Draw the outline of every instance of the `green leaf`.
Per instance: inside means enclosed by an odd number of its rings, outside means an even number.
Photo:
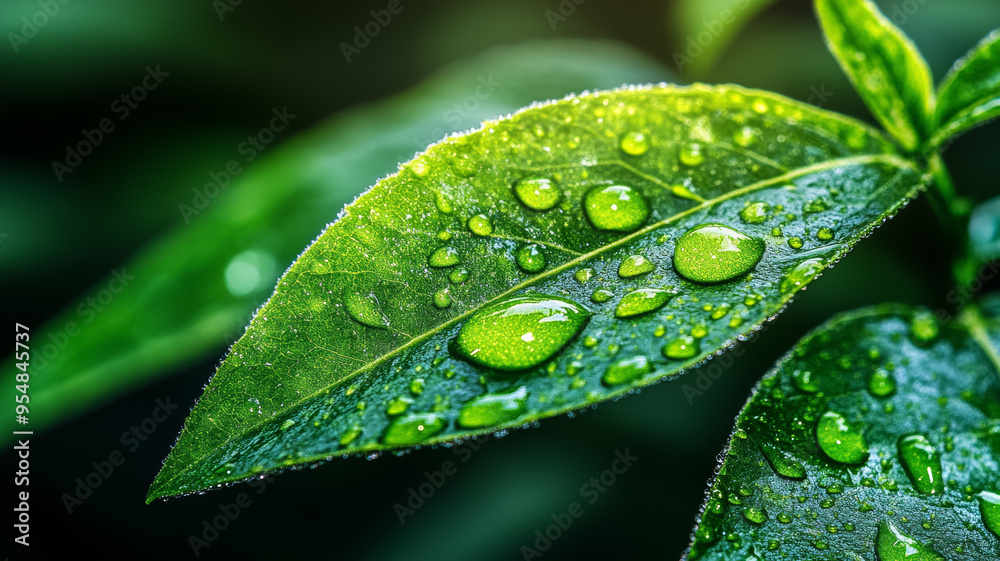
[[[969,241],[973,255],[982,263],[988,262],[1000,259],[1000,197],[996,197],[979,205],[972,211],[968,226]]]
[[[801,340],[757,386],[736,422],[735,431],[701,514],[688,559],[737,560],[770,558],[868,560],[892,561],[906,559],[996,559],[1000,552],[1000,504],[994,505],[993,494],[1000,492],[1000,355],[1000,322],[967,310],[955,325],[939,325],[930,311],[886,304],[837,317]]]
[[[359,198],[293,264],[219,368],[149,492],[149,499],[198,490],[289,466],[352,453],[368,453],[443,442],[518,426],[619,396],[687,369],[754,332],[762,322],[778,313],[799,290],[918,192],[923,174],[893,153],[892,144],[861,123],[775,95],[731,86],[659,87],[592,93],[534,107],[433,146]],[[707,282],[690,282],[674,271],[678,269]]]
[[[683,73],[690,70],[697,74],[703,73],[711,68],[718,57],[735,38],[747,23],[762,10],[775,0],[678,0],[670,18],[678,33],[683,39],[672,56],[678,72]]]
[[[966,55],[958,60],[942,82],[939,89],[936,119],[937,125],[931,145],[938,145],[959,134],[984,123],[1000,115],[1000,28],[991,33]]]
[[[232,156],[242,169],[215,197],[195,200],[191,189],[186,199],[174,202],[189,207],[187,224],[179,211],[177,227],[139,252],[137,256],[118,270],[128,285],[115,281],[116,294],[110,294],[106,279],[32,336],[37,346],[32,355],[32,398],[47,405],[32,411],[32,429],[38,431],[160,377],[217,354],[241,334],[254,309],[267,298],[282,270],[342,207],[370,185],[371,179],[389,173],[398,162],[450,132],[477,125],[483,118],[514,110],[541,97],[556,96],[598,85],[611,88],[625,81],[662,79],[664,70],[638,52],[602,42],[556,41],[499,49],[455,65],[410,92],[368,107],[347,111],[249,164],[237,149],[241,139],[233,138]],[[209,171],[220,177],[227,161],[204,171],[205,184],[210,182]],[[13,401],[13,385],[0,386],[0,399]],[[201,193],[213,192],[203,184],[195,186]],[[469,97],[478,105],[469,104],[454,108]]]
[[[908,151],[915,151],[930,135],[934,104],[934,92],[931,74],[925,60],[910,39],[880,12],[870,0],[816,0],[816,10],[829,47],[852,83],[875,117],[900,143]]]

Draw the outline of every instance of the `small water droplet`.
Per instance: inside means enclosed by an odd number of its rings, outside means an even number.
[[[819,389],[817,377],[809,370],[795,370],[792,375],[795,385],[802,391],[809,393],[816,393]]]
[[[452,270],[449,276],[449,281],[453,284],[459,284],[466,281],[469,276],[469,270],[462,268]]]
[[[624,134],[620,140],[620,149],[625,153],[630,155],[637,156],[644,154],[649,148],[650,144],[649,140],[643,132],[632,131]]]
[[[409,386],[410,392],[414,395],[419,395],[423,394],[425,381],[423,378],[417,378],[412,380]]]
[[[284,431],[296,424],[296,421],[292,419],[287,419],[280,425],[280,430]]]
[[[513,420],[522,415],[526,410],[526,405],[529,394],[527,387],[522,385],[514,390],[502,393],[486,394],[475,397],[467,403],[460,409],[458,423],[466,428],[475,428],[490,427]]]
[[[616,185],[616,186],[600,186],[589,189],[584,198],[584,209],[588,218],[595,228],[608,231],[629,232],[636,230],[647,220],[650,214],[650,206],[643,196],[637,191],[627,186]]]
[[[895,379],[891,373],[883,369],[879,369],[873,373],[868,382],[868,390],[873,396],[881,398],[890,396],[896,391],[897,385]]]
[[[540,246],[536,244],[528,244],[518,249],[515,256],[515,261],[517,265],[523,272],[531,274],[538,273],[545,269],[546,265],[546,258]]]
[[[382,313],[377,299],[373,293],[365,294],[354,291],[346,291],[343,295],[343,301],[346,309],[351,318],[360,323],[367,326],[377,328],[385,328],[389,326],[389,321]]]
[[[437,232],[437,238],[441,241],[448,242],[452,237],[452,233],[445,229],[443,229]]]
[[[632,317],[648,313],[659,309],[666,305],[673,296],[673,292],[668,290],[644,288],[632,291],[625,295],[619,303],[615,311],[615,316],[619,318],[625,318]]]
[[[772,468],[777,474],[783,477],[795,480],[801,480],[806,478],[806,471],[803,465],[791,454],[782,450],[771,444],[767,443],[762,446],[765,457]]]
[[[460,259],[455,249],[449,246],[436,249],[428,258],[428,265],[434,268],[446,268],[451,267],[460,263]]]
[[[390,401],[387,406],[386,413],[391,416],[398,415],[405,412],[413,402],[412,398],[405,396],[400,396]]]
[[[505,371],[517,371],[537,366],[552,357],[580,331],[590,316],[590,312],[577,303],[557,297],[534,293],[527,293],[485,306],[467,321],[460,330],[456,343],[459,351],[470,360],[483,366]]]
[[[819,229],[817,233],[817,239],[821,241],[829,241],[833,239],[834,233],[832,229],[824,227]]]
[[[912,318],[910,324],[910,332],[915,342],[922,346],[927,344],[937,337],[939,330],[939,325],[935,317],[930,313],[926,311],[918,311]]]
[[[444,214],[452,214],[455,210],[450,196],[438,191],[435,196],[435,205],[440,212]]]
[[[343,432],[339,440],[339,444],[344,447],[352,442],[363,433],[363,429],[359,427],[351,427]]]
[[[446,426],[446,420],[436,413],[411,413],[404,416],[397,417],[391,422],[382,438],[383,443],[390,446],[401,445],[413,445],[429,438],[441,432]]]
[[[793,237],[788,239],[788,244],[791,248],[796,249],[800,249],[805,245],[802,239],[798,237]]]
[[[435,306],[440,309],[445,309],[451,306],[453,302],[453,300],[447,289],[441,289],[434,294],[433,301]]]
[[[838,462],[851,465],[857,465],[865,463],[869,455],[868,445],[861,431],[852,425],[839,413],[832,411],[826,411],[818,422],[816,430],[817,441],[820,447],[827,456]]]
[[[792,271],[783,278],[780,285],[780,289],[782,293],[787,293],[795,290],[812,280],[823,270],[825,266],[822,260],[818,258],[814,258],[805,261],[796,266]]]
[[[693,167],[700,165],[704,160],[705,156],[704,155],[702,145],[695,143],[691,143],[680,148],[679,157],[680,162],[686,166]]]
[[[699,343],[691,336],[682,335],[670,341],[663,347],[662,351],[665,357],[675,360],[684,360],[692,358],[698,354],[699,350]]]
[[[693,227],[678,239],[673,259],[675,268],[679,274],[691,281],[702,283],[715,283],[728,281],[746,274],[756,266],[763,257],[765,244],[761,239],[749,236],[722,224],[707,223]]]
[[[591,268],[584,268],[578,270],[574,273],[574,277],[576,281],[582,284],[586,284],[594,275],[594,270]]]
[[[629,358],[620,360],[610,365],[603,375],[602,380],[605,384],[611,386],[626,383],[636,379],[653,371],[654,367],[647,357],[639,355]]]
[[[748,205],[740,211],[739,215],[742,221],[749,224],[760,224],[767,220],[768,214],[770,211],[770,205],[763,202],[755,202]]]
[[[880,561],[945,561],[945,558],[938,554],[934,550],[902,532],[891,520],[884,520],[879,524],[876,541],[876,551]]]
[[[519,180],[515,183],[513,188],[515,195],[520,202],[532,210],[543,212],[554,208],[560,201],[562,195],[556,183],[550,179],[544,178],[529,178]]]
[[[743,127],[734,134],[734,140],[736,144],[742,147],[747,147],[754,141],[756,134],[754,130],[750,127]]]
[[[482,214],[478,214],[469,219],[467,225],[469,230],[475,235],[483,237],[489,236],[493,231],[493,225],[489,218]]]
[[[939,452],[924,434],[912,434],[901,437],[898,442],[898,449],[900,461],[916,490],[924,494],[941,494],[945,491]]]
[[[617,272],[621,278],[631,278],[649,273],[655,270],[655,265],[644,256],[640,255],[631,255],[622,261]]]
[[[614,293],[610,291],[603,289],[597,289],[591,294],[590,298],[592,302],[597,303],[604,303],[609,301],[614,297]]]
[[[767,519],[766,515],[763,510],[755,507],[745,507],[742,512],[745,518],[750,522],[754,524],[763,524]]]
[[[804,214],[814,214],[823,212],[829,209],[829,204],[825,200],[821,199],[815,199],[810,201],[803,205],[803,210],[802,208]]]

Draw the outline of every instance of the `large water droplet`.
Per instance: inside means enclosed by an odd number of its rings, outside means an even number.
[[[377,299],[373,293],[363,294],[365,293],[354,291],[345,291],[343,294],[343,301],[346,309],[351,318],[364,325],[377,328],[385,328],[389,326],[389,321],[382,313]]]
[[[526,386],[521,386],[513,390],[505,393],[484,394],[472,399],[460,409],[458,423],[467,428],[479,428],[492,426],[513,420],[522,415],[526,410],[526,404],[529,392]]]
[[[518,249],[515,256],[515,261],[517,265],[523,272],[531,274],[540,272],[546,268],[546,258],[540,246],[536,244],[529,244]]]
[[[639,228],[648,218],[650,214],[650,208],[645,198],[632,188],[618,185],[619,186],[600,186],[589,189],[584,198],[584,210],[591,223],[597,228],[602,230],[622,232],[630,232]]]
[[[632,317],[651,312],[659,309],[666,305],[674,295],[672,291],[660,289],[639,289],[626,294],[620,301],[615,311],[616,318],[625,318]]]
[[[529,208],[536,211],[546,211],[551,209],[557,205],[561,198],[561,193],[556,183],[549,179],[543,178],[531,178],[518,180],[513,187],[515,195],[519,201]]]
[[[980,509],[982,520],[987,528],[1000,539],[1000,495],[990,492],[984,491],[979,494]]]
[[[459,351],[473,362],[498,370],[515,371],[534,367],[552,357],[579,332],[590,316],[590,312],[575,302],[557,297],[533,293],[513,297],[484,307],[462,326],[456,342]]]
[[[932,549],[904,533],[890,520],[883,520],[879,525],[876,541],[876,551],[880,561],[944,561],[946,559]]]
[[[641,255],[631,255],[622,261],[619,267],[618,273],[621,278],[630,278],[650,273],[655,269],[655,265],[645,257]]]
[[[485,237],[493,233],[493,225],[489,218],[482,214],[478,214],[469,219],[467,225],[469,230],[475,235]]]
[[[779,475],[786,478],[797,480],[805,479],[806,475],[806,471],[803,465],[793,455],[782,450],[769,443],[762,446],[765,457],[775,472]]]
[[[763,257],[765,243],[761,239],[749,236],[722,224],[701,224],[690,229],[677,240],[674,256],[674,266],[678,273],[689,280],[702,283],[715,283],[727,281],[743,275],[752,270]]]
[[[411,413],[394,419],[387,428],[382,440],[385,445],[410,445],[418,443],[439,433],[445,428],[446,422],[444,418],[435,413]]]
[[[917,434],[912,434],[901,437],[898,442],[899,458],[915,489],[919,492],[925,494],[940,494],[944,492],[944,484],[940,456],[938,451],[925,435]]]
[[[644,133],[634,131],[625,133],[620,140],[620,149],[625,153],[630,155],[637,156],[644,154],[649,148],[649,140]]]
[[[630,358],[617,361],[609,366],[602,377],[602,381],[609,386],[617,385],[629,382],[653,371],[655,366],[644,356],[635,356]]]
[[[665,357],[675,360],[684,360],[692,358],[698,354],[699,350],[699,344],[695,338],[687,335],[682,335],[670,341],[663,347],[662,351]]]
[[[783,278],[780,285],[780,289],[782,293],[787,293],[795,290],[804,284],[812,280],[823,270],[825,266],[822,260],[818,258],[814,258],[802,262]]]
[[[739,216],[743,222],[751,224],[759,224],[766,221],[771,206],[763,202],[755,202],[750,204],[740,211]]]
[[[826,455],[837,462],[853,465],[863,464],[867,460],[869,453],[868,445],[861,431],[852,425],[840,414],[833,411],[826,411],[818,422],[816,432],[818,444]]]
[[[428,263],[431,267],[438,268],[444,268],[451,267],[461,262],[456,251],[452,247],[448,246],[447,247],[437,248],[428,258]]]

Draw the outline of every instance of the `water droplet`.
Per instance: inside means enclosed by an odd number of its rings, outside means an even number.
[[[475,235],[485,237],[493,233],[493,225],[489,218],[482,214],[478,214],[469,219],[467,225],[469,230]]]
[[[452,214],[455,210],[450,196],[438,191],[435,196],[435,205],[440,212],[444,214]]]
[[[650,145],[649,140],[642,132],[631,131],[624,134],[620,140],[620,147],[623,152],[630,155],[637,156],[644,154],[648,150]]]
[[[825,266],[822,260],[818,258],[814,258],[805,261],[796,266],[790,273],[785,276],[781,282],[780,289],[782,293],[787,293],[795,290],[804,284],[812,280],[823,270]]]
[[[692,358],[698,354],[699,350],[699,343],[691,336],[682,335],[670,341],[663,347],[662,351],[665,357],[675,360],[684,360]]]
[[[826,411],[819,420],[816,430],[817,440],[820,447],[827,456],[836,461],[844,464],[857,465],[862,464],[867,460],[869,453],[868,445],[861,431],[847,422],[843,416],[833,411]]]
[[[556,183],[549,179],[543,178],[530,178],[526,179],[518,180],[513,187],[515,195],[519,201],[529,208],[536,211],[546,211],[551,209],[557,205],[561,199],[562,195]]]
[[[281,424],[280,429],[282,431],[286,430],[294,425],[295,425],[296,421],[292,419],[287,419]]]
[[[727,281],[742,276],[754,268],[763,257],[765,245],[762,240],[748,236],[725,225],[708,223],[690,229],[677,240],[674,256],[674,266],[677,272],[689,280],[702,283],[714,283]]]
[[[590,312],[575,302],[553,296],[531,293],[513,297],[485,306],[462,326],[456,342],[461,353],[472,361],[484,366],[505,371],[517,371],[537,366],[554,355],[579,332],[590,316]]]
[[[925,494],[940,494],[944,492],[944,484],[939,452],[925,435],[918,434],[912,434],[901,437],[898,442],[899,458],[915,489],[919,492]]]
[[[578,270],[574,273],[574,277],[576,281],[582,284],[586,284],[594,275],[594,270],[591,268],[584,268]]]
[[[767,519],[766,515],[763,510],[755,507],[745,507],[742,512],[745,518],[752,523],[757,524],[763,524]]]
[[[455,269],[449,274],[449,281],[453,284],[459,284],[466,281],[469,276],[469,271],[463,268]]]
[[[921,345],[925,345],[937,337],[939,330],[939,325],[935,317],[930,313],[926,311],[919,311],[912,317],[910,325],[910,332],[914,340]]]
[[[765,222],[771,206],[763,202],[755,202],[750,204],[740,211],[739,216],[743,222],[751,224],[759,224]]]
[[[343,295],[343,301],[346,309],[351,318],[360,323],[367,326],[377,328],[385,328],[389,326],[389,321],[382,313],[377,299],[373,293],[365,295],[359,292],[351,291],[346,291]]]
[[[674,294],[672,291],[660,289],[640,289],[627,293],[620,301],[615,311],[615,316],[619,318],[625,318],[632,317],[658,310],[668,303]]]
[[[528,244],[517,250],[515,257],[515,261],[517,265],[523,272],[531,274],[540,272],[546,268],[546,258],[539,245],[535,244]]]
[[[647,357],[641,355],[617,361],[609,366],[602,377],[602,381],[607,385],[611,386],[626,383],[654,371],[654,367]]]
[[[934,550],[905,534],[890,520],[883,520],[879,525],[876,541],[876,551],[880,561],[945,561],[945,558],[938,554]]]
[[[805,245],[802,239],[798,237],[789,238],[788,243],[789,247],[796,249],[800,249]]]
[[[655,270],[655,265],[645,257],[641,255],[631,255],[622,261],[619,267],[618,273],[621,278],[631,278],[649,273]]]
[[[404,416],[396,417],[389,425],[382,439],[383,443],[387,445],[410,445],[418,443],[439,433],[445,428],[446,422],[444,418],[435,413],[411,413]]]
[[[447,246],[435,250],[428,258],[428,263],[431,267],[438,268],[444,268],[451,267],[460,263],[460,260],[457,253],[454,248]]]
[[[815,199],[803,205],[803,213],[807,214],[811,214],[820,213],[825,211],[829,209],[829,204],[822,199]]]
[[[793,455],[782,450],[769,443],[762,446],[765,457],[775,472],[779,475],[786,478],[797,480],[805,479],[806,475],[806,471],[803,465]]]
[[[1000,539],[1000,495],[990,492],[984,491],[979,494],[980,509],[982,520],[987,528]]]
[[[890,396],[896,391],[897,385],[895,379],[891,373],[882,369],[880,369],[873,373],[868,382],[868,390],[873,396],[881,398]]]
[[[734,134],[734,140],[736,144],[742,147],[746,147],[750,145],[755,138],[756,134],[752,128],[748,127],[743,127]]]
[[[816,393],[819,389],[817,377],[810,370],[795,370],[792,375],[795,385],[802,391],[809,393]]]
[[[356,438],[362,434],[363,429],[359,427],[353,427],[344,431],[341,435],[339,442],[340,446],[345,446],[353,442]]]
[[[593,292],[590,297],[591,301],[595,303],[604,303],[609,301],[614,297],[614,293],[610,291],[602,289],[598,289]]]
[[[817,233],[817,238],[821,241],[829,241],[833,239],[834,233],[832,229],[823,227],[819,229]]]
[[[451,306],[453,302],[453,300],[447,289],[441,289],[435,293],[433,298],[434,304],[437,308],[441,309],[445,309]]]
[[[696,143],[692,143],[684,146],[680,149],[679,156],[680,162],[686,166],[692,167],[700,165],[704,160],[705,156],[701,145]]]
[[[387,406],[386,413],[391,416],[398,415],[405,412],[413,402],[413,399],[405,396],[400,396],[390,401]]]
[[[475,397],[463,406],[460,411],[458,420],[459,424],[466,428],[476,428],[489,427],[513,420],[522,415],[526,410],[526,404],[529,392],[526,386],[521,386],[513,390],[505,393],[486,394]]]
[[[441,241],[446,242],[452,239],[452,233],[445,229],[443,229],[437,232],[437,238]]]
[[[617,185],[615,186],[600,186],[590,189],[584,197],[584,210],[591,223],[597,228],[601,230],[621,232],[630,232],[639,228],[648,218],[650,214],[650,206],[643,196],[637,191],[629,187]]]
[[[423,378],[417,378],[412,380],[409,386],[410,392],[414,395],[419,395],[423,394],[425,381]]]

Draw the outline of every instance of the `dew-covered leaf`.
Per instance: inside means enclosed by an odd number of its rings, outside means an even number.
[[[151,498],[194,491],[257,474],[344,454],[369,453],[443,442],[518,426],[625,394],[690,367],[752,333],[804,287],[917,192],[924,178],[879,133],[855,121],[771,94],[731,86],[657,87],[592,93],[534,107],[434,145],[357,200],[293,264],[219,368],[148,494]]]
[[[871,0],[815,0],[816,10],[829,47],[852,83],[875,117],[908,151],[915,150],[929,136],[934,104],[934,90],[930,71],[925,60],[910,39],[886,17],[882,14]]]
[[[803,339],[758,385],[740,415],[717,476],[709,490],[687,559],[717,560],[776,559],[824,559],[878,561],[958,559],[996,559],[1000,554],[1000,399],[1000,322],[968,310],[953,325],[939,325],[929,310],[887,305],[838,316]]]
[[[941,84],[938,95],[937,116],[937,127],[932,144],[939,144],[969,129],[982,124],[1000,115],[1000,29],[992,32],[967,54],[956,62]]]

